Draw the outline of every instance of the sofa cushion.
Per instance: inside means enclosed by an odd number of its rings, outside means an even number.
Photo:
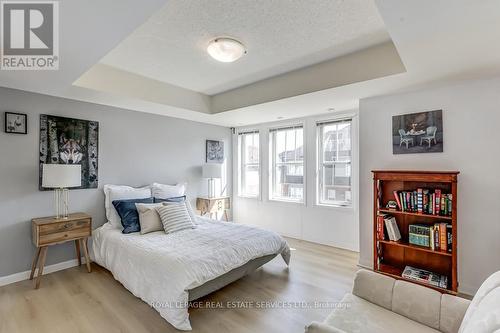
[[[436,329],[440,329],[439,328],[441,301],[441,293],[432,289],[415,284],[400,280],[399,280],[394,283],[392,306],[392,311],[423,324]]]
[[[367,332],[374,333],[385,333],[398,332],[411,333],[426,333],[430,332],[435,333],[440,332],[436,330],[400,315],[363,299],[352,294],[348,294],[340,301],[345,305],[337,307],[323,323],[351,333],[363,333]]]
[[[390,310],[392,309],[393,287],[396,279],[380,274],[378,274],[372,271],[364,270],[359,270],[355,276],[352,294]]]
[[[461,333],[480,333],[493,332],[500,329],[500,271],[498,271],[485,280],[477,292],[468,308],[459,331]]]
[[[440,326],[439,330],[444,333],[457,333],[462,322],[463,318],[470,303],[470,301],[466,299],[446,294],[443,294],[441,298],[441,305]]]

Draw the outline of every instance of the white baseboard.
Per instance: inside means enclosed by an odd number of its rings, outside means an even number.
[[[360,267],[365,268],[371,270],[373,269],[373,263],[370,261],[366,261],[361,259],[359,260],[357,265]]]
[[[71,259],[73,260],[66,261],[59,263],[47,266],[44,267],[43,275],[44,275],[59,271],[78,266],[78,259]],[[21,272],[6,276],[0,277],[0,287],[3,286],[21,281],[28,280],[31,272],[30,270]],[[82,263],[85,263],[85,259],[86,258],[82,257]]]

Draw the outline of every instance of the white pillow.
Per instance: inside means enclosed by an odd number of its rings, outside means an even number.
[[[151,186],[152,196],[155,198],[167,199],[170,198],[184,196],[185,194],[186,188],[186,184],[168,185],[156,183],[153,183]]]
[[[115,200],[137,199],[141,199],[148,198],[152,197],[150,187],[134,188],[129,186],[111,185],[104,185],[105,200],[105,204],[106,216],[110,224],[116,228],[122,228],[121,220],[117,212],[112,203]]]
[[[137,209],[139,218],[140,228],[141,228],[140,233],[145,234],[152,232],[159,231],[164,231],[163,226],[159,215],[156,208],[162,206],[162,203],[145,204],[141,203],[136,203],[135,205]]]
[[[178,203],[173,203],[162,206],[157,208],[164,229],[167,234],[187,229],[193,229],[197,227],[193,222],[190,216],[185,202],[180,202]]]

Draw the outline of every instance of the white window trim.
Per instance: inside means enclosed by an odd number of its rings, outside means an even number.
[[[299,122],[287,122],[281,123],[276,126],[271,126],[267,127],[268,154],[268,158],[267,162],[268,166],[268,173],[267,177],[268,189],[267,202],[280,203],[307,206],[307,135],[307,126],[305,121],[301,121]],[[273,147],[274,143],[271,138],[273,130],[277,130],[291,127],[302,127],[303,131],[303,157],[304,155],[303,164],[303,199],[299,200],[276,198],[273,197],[274,165],[274,160]]]
[[[336,115],[335,117],[319,117],[314,120],[314,128],[316,137],[315,144],[316,144],[315,151],[315,174],[314,197],[313,207],[317,207],[327,209],[352,211],[357,209],[357,183],[358,161],[357,127],[357,113],[344,113]],[[324,122],[337,122],[343,120],[351,120],[351,191],[352,199],[350,205],[320,203],[320,177],[319,173],[320,167],[320,151],[321,145],[319,141],[318,128],[317,124]]]
[[[261,129],[257,128],[240,128],[235,132],[236,142],[236,149],[237,153],[236,164],[236,168],[237,193],[237,197],[246,199],[261,200],[262,196],[262,168],[263,164],[262,157],[262,133]],[[249,132],[257,132],[259,135],[259,140],[258,144],[259,148],[259,186],[257,195],[250,195],[242,193],[241,188],[241,177],[242,167],[240,143],[240,134]]]

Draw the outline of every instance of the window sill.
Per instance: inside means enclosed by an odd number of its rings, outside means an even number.
[[[314,207],[316,207],[328,209],[332,209],[347,210],[354,210],[354,206],[352,204],[350,205],[329,204],[324,204],[316,203],[315,202]]]
[[[260,196],[256,195],[257,196],[245,195],[237,195],[238,198],[248,199],[252,199],[259,200],[260,198]]]
[[[267,202],[281,203],[288,204],[301,205],[306,206],[305,201],[290,200],[282,199],[271,198],[267,200],[269,201]]]

